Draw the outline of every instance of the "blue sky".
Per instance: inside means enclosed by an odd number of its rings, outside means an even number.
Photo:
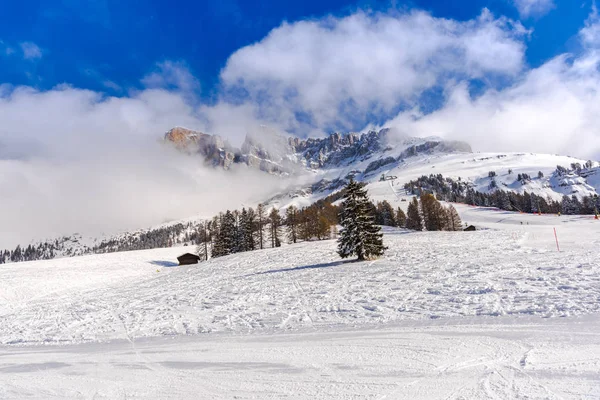
[[[345,16],[358,10],[420,9],[430,12],[433,16],[461,20],[476,18],[485,7],[493,13],[522,21],[524,26],[534,30],[527,42],[526,62],[534,67],[563,52],[577,50],[577,43],[573,39],[581,28],[590,11],[590,1],[556,0],[550,11],[521,16],[511,0],[419,0],[403,2],[376,1],[308,0],[300,2],[287,2],[232,0],[206,1],[155,1],[73,0],[42,1],[26,0],[6,3],[0,16],[0,39],[12,53],[0,58],[0,81],[17,85],[28,85],[42,89],[49,89],[58,84],[66,82],[77,87],[103,91],[115,95],[123,95],[127,88],[140,87],[140,79],[151,71],[157,62],[168,60],[184,61],[193,75],[201,82],[203,98],[210,98],[218,90],[219,72],[234,51],[261,39],[284,21],[291,22],[328,15]],[[23,58],[22,43],[32,43],[40,49],[40,57]]]

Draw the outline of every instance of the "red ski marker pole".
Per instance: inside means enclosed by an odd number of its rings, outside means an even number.
[[[554,233],[556,241],[557,249],[560,252],[559,244],[557,236],[556,228],[554,228]]]

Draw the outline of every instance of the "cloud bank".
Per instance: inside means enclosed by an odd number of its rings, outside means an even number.
[[[267,119],[277,120],[284,128],[300,131],[333,127],[351,129],[357,121],[387,115],[401,104],[414,104],[424,91],[457,79],[490,79],[516,75],[522,70],[525,46],[521,40],[527,31],[518,23],[504,18],[495,18],[485,9],[477,19],[463,22],[433,17],[425,12],[415,11],[405,14],[358,13],[342,18],[331,17],[320,20],[285,23],[259,42],[239,50],[230,57],[221,75],[226,91],[241,94],[245,101],[255,105],[258,114]]]
[[[536,68],[527,71],[502,90],[488,89],[476,97],[470,93],[467,83],[459,82],[446,88],[446,101],[442,107],[432,113],[422,113],[417,106],[412,110],[401,113],[385,124],[416,135],[437,135],[470,141],[476,149],[491,151],[525,151],[566,154],[586,158],[598,159],[600,153],[600,25],[595,8],[579,34],[582,50],[578,55],[562,54]]]
[[[574,54],[562,54],[536,68],[527,67],[525,60],[525,51],[530,32],[519,23],[503,17],[495,17],[485,9],[477,19],[461,22],[434,17],[421,11],[385,14],[361,12],[345,17],[285,23],[262,40],[232,54],[221,74],[225,93],[218,107],[232,112],[245,106],[245,111],[283,129],[302,135],[320,134],[334,130],[362,130],[372,127],[392,127],[406,135],[419,136],[433,135],[469,141],[478,151],[524,151],[568,154],[584,158],[600,158],[599,98],[600,88],[600,22],[594,6],[589,18],[577,36],[581,48]],[[237,103],[228,99],[231,93],[237,94]],[[533,10],[534,2],[527,5]]]
[[[148,89],[134,93],[125,98],[106,97],[98,93],[65,86],[43,92],[24,87],[13,88],[5,86],[0,89],[0,164],[0,248],[14,247],[34,239],[50,238],[76,232],[87,234],[113,233],[117,230],[147,227],[169,220],[199,215],[209,216],[224,209],[237,207],[243,202],[253,206],[270,194],[279,183],[264,176],[246,171],[221,171],[203,166],[199,158],[184,156],[159,141],[166,130],[178,124],[199,128],[199,121],[194,115],[194,109],[186,103],[182,94],[161,89]]]

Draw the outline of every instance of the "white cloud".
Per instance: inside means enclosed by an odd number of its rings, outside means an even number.
[[[201,214],[209,216],[223,209],[238,207],[240,203],[257,204],[273,189],[268,176],[260,175],[260,181],[251,172],[237,171],[226,172],[203,167],[199,157],[186,157],[159,142],[165,131],[178,124],[203,130],[203,122],[194,116],[195,111],[180,94],[158,89],[147,89],[122,98],[107,97],[103,94],[62,85],[52,90],[41,92],[28,87],[10,87],[4,84],[0,89],[0,184],[3,192],[0,210],[0,249],[29,242],[32,238],[43,238],[76,232],[95,234],[150,226],[167,220]],[[228,185],[222,185],[225,173]]]
[[[27,60],[33,60],[42,58],[42,51],[39,46],[32,42],[23,42],[19,44],[23,53],[23,58]]]
[[[599,26],[597,21],[590,19],[580,35],[584,45],[584,52],[576,56],[567,54],[561,55],[534,69],[530,70],[503,90],[487,89],[480,97],[470,94],[466,83],[462,82],[448,88],[446,102],[440,109],[428,114],[423,114],[416,108],[409,112],[403,112],[386,124],[404,132],[421,136],[436,135],[469,141],[479,151],[523,151],[565,154],[586,158],[600,158],[600,54],[592,44],[597,43],[592,32],[598,32]]]
[[[293,116],[300,112],[311,121],[310,125],[323,128],[333,124],[349,126],[369,115],[382,115],[401,104],[415,102],[421,92],[453,79],[514,76],[522,70],[525,45],[520,39],[527,33],[521,25],[505,18],[495,18],[485,9],[477,19],[464,22],[435,18],[424,12],[415,11],[396,15],[357,13],[346,17],[285,23],[259,42],[236,51],[229,59],[221,74],[226,89],[247,94],[248,100],[258,105],[261,117],[281,123],[288,129],[304,124]]]
[[[112,90],[117,92],[121,92],[122,90],[121,86],[114,82],[115,81],[108,80],[104,80],[102,83],[104,87],[105,87]]]
[[[149,88],[173,89],[189,93],[200,90],[200,85],[197,79],[193,76],[184,62],[165,61],[160,63],[157,63],[155,71],[149,74],[142,79],[142,84]]]
[[[555,8],[554,0],[514,0],[514,3],[520,13],[521,17],[525,18],[534,17],[538,17],[542,16],[546,14],[550,11]]]
[[[588,19],[586,20],[584,28],[580,32],[580,37],[583,44],[586,48],[600,48],[600,16],[595,2],[592,6],[592,11]]]

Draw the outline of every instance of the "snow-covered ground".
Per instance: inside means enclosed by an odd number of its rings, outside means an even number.
[[[365,330],[267,335],[205,335],[198,337],[157,338],[149,340],[54,347],[9,347],[0,350],[0,398],[71,399],[407,399],[600,399],[600,318],[593,316],[552,319],[503,317],[493,319],[478,317],[410,323]]]
[[[413,233],[388,229],[384,238],[389,250],[382,259],[363,263],[343,261],[338,258],[334,241],[311,242],[254,252],[241,253],[193,266],[175,267],[173,259],[188,248],[177,248],[77,257],[53,261],[10,264],[1,268],[0,344],[70,343],[167,335],[192,335],[213,332],[279,332],[299,329],[314,330],[384,324],[401,321],[480,315],[536,315],[547,317],[579,315],[600,311],[600,264],[598,260],[599,235],[587,230],[588,234],[564,243],[560,253],[556,250],[553,232],[548,226],[544,237],[540,226],[530,231],[526,227],[520,230],[465,232],[433,232]]]
[[[387,228],[384,240],[389,249],[382,259],[360,263],[341,261],[335,253],[335,241],[310,242],[230,256],[191,266],[175,266],[175,256],[191,249],[187,247],[119,253],[4,265],[0,268],[0,398],[305,398],[413,398],[600,398],[600,222],[588,217],[533,216],[459,205],[462,220],[487,229],[475,232],[437,232],[411,233]],[[554,226],[559,236],[561,251],[556,250]]]
[[[435,152],[431,154],[422,154],[388,164],[367,174],[360,173],[355,175],[357,179],[366,183],[369,193],[377,192],[384,193],[384,198],[374,200],[389,200],[390,193],[389,186],[393,184],[395,191],[401,192],[405,183],[423,176],[442,174],[445,177],[470,183],[475,190],[482,192],[490,192],[490,183],[489,172],[493,171],[497,174],[494,179],[501,190],[521,193],[525,191],[560,201],[563,195],[587,196],[597,194],[600,189],[600,168],[597,163],[593,163],[594,167],[585,171],[586,179],[572,172],[560,177],[554,174],[558,165],[569,168],[572,163],[584,164],[586,161],[566,156],[528,153],[449,153]],[[316,182],[322,179],[332,181],[338,178],[345,178],[348,174],[364,171],[368,164],[389,155],[397,156],[401,149],[376,155],[378,157],[357,160],[347,165],[314,172],[310,182]],[[273,198],[268,204],[281,208],[291,205],[307,206],[319,199],[327,196],[330,192],[303,193],[298,190]],[[525,173],[532,178],[522,183],[517,180],[519,174]],[[388,177],[395,177],[394,181],[378,182],[383,173]],[[538,178],[538,172],[542,172],[543,177]]]

